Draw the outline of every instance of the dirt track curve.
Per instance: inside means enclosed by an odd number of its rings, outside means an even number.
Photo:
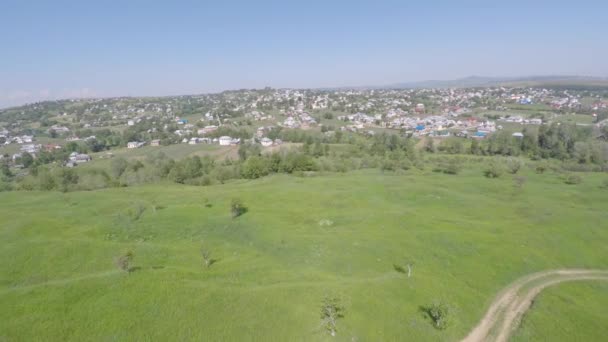
[[[546,287],[569,281],[594,280],[601,280],[608,281],[608,271],[600,270],[570,269],[562,269],[541,272],[532,274],[519,279],[510,284],[500,292],[491,304],[483,318],[461,342],[483,342],[490,341],[503,342],[507,341],[512,332],[516,329],[520,322],[523,315],[530,307],[534,298]]]

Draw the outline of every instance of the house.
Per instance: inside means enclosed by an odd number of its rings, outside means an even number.
[[[205,135],[214,131],[218,129],[218,126],[212,125],[211,125],[203,128],[201,128],[197,130],[198,135]]]
[[[191,145],[195,145],[199,143],[199,138],[195,137],[194,137],[190,139],[188,143]]]
[[[152,140],[150,143],[150,147],[151,146],[157,147],[160,146],[160,139],[154,139],[156,140]]]
[[[56,125],[52,125],[47,131],[48,132],[54,131],[59,134],[67,133],[70,131],[68,127]]]
[[[127,148],[131,149],[135,148],[139,148],[143,146],[145,144],[142,142],[128,142],[127,147]]]
[[[519,138],[523,138],[524,134],[523,136],[523,133],[519,132],[516,132],[511,135],[514,137]]]
[[[51,151],[57,150],[63,148],[59,145],[55,144],[47,144],[43,146],[44,150],[48,152],[53,152]]]
[[[72,152],[69,156],[69,162],[73,163],[75,167],[75,165],[85,163],[90,161],[91,159],[91,157],[89,155],[85,154],[81,154],[77,152]]]
[[[273,141],[270,139],[266,137],[265,137],[261,139],[261,145],[265,147],[268,147],[273,145]]]
[[[224,146],[232,145],[231,144],[233,139],[231,137],[227,136],[223,136],[219,138],[219,145]]]
[[[135,122],[134,120],[128,120],[127,123],[128,126],[134,126]]]
[[[30,154],[34,154],[36,153],[41,149],[41,145],[39,144],[25,144],[27,145],[22,145],[21,150],[22,152],[26,152]]]

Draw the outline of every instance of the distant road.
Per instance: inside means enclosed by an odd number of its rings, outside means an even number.
[[[478,324],[461,342],[484,342],[489,341],[506,342],[513,331],[517,328],[524,314],[530,307],[534,298],[545,288],[559,283],[572,281],[595,280],[608,281],[608,271],[602,270],[568,269],[560,269],[531,274],[515,281],[502,290],[491,304],[484,316]]]

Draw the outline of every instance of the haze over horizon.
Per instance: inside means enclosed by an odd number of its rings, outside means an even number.
[[[574,8],[570,2],[538,1],[533,4],[523,1],[495,4],[478,1],[464,1],[457,4],[445,1],[405,4],[400,1],[333,1],[329,3],[315,0],[300,4],[272,1],[213,3],[202,4],[192,1],[152,4],[144,1],[83,3],[74,1],[34,2],[6,1],[0,14],[0,42],[3,49],[0,66],[0,108],[43,100],[84,97],[181,95],[214,92],[230,89],[271,87],[308,88],[362,86],[379,86],[405,82],[456,79],[473,75],[510,77],[536,75],[573,75],[608,77],[608,46],[601,44],[608,30],[603,23],[608,4],[600,1],[579,1]]]

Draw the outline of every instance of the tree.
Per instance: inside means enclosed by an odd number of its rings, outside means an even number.
[[[34,160],[33,156],[30,153],[24,152],[21,157],[20,160],[22,165],[26,168],[28,168],[33,164]]]
[[[503,167],[500,163],[495,160],[491,160],[484,171],[484,175],[489,178],[496,178],[500,177],[503,173],[504,171]]]
[[[421,311],[425,312],[432,321],[434,327],[440,330],[444,329],[448,326],[450,317],[450,309],[448,305],[442,302],[435,302],[427,307],[423,307]]]
[[[202,248],[201,246],[201,256],[202,256],[205,267],[209,268],[215,261],[211,256],[211,251],[203,246]]]
[[[128,164],[127,160],[121,157],[113,159],[112,160],[110,164],[111,168],[111,173],[114,178],[117,179],[122,175],[127,168]]]
[[[267,160],[264,158],[256,156],[252,156],[246,160],[241,169],[241,174],[244,178],[253,179],[259,178],[265,176],[269,174],[269,168]]]
[[[344,307],[340,303],[339,299],[334,297],[330,297],[326,296],[323,301],[321,308],[321,315],[322,323],[327,332],[332,336],[335,336],[337,332],[337,323],[338,319],[344,317]]]
[[[5,158],[0,161],[0,175],[6,178],[10,178],[14,176],[10,170],[10,169],[7,158]]]
[[[520,159],[514,158],[508,158],[506,162],[506,166],[509,173],[514,174],[515,174],[520,170],[523,165],[522,161]]]
[[[232,199],[231,204],[231,213],[233,218],[239,217],[240,216],[244,214],[248,211],[248,209],[243,203],[240,199]]]
[[[71,169],[66,169],[64,168],[60,170],[58,175],[59,181],[60,190],[64,192],[68,191],[70,186],[78,183],[79,179],[78,175],[75,170]]]
[[[538,162],[535,168],[536,173],[539,174],[543,174],[548,168],[548,166],[546,162],[544,161],[540,161],[542,162]]]
[[[117,267],[122,270],[128,273],[132,272],[133,271],[133,267],[131,267],[131,264],[134,257],[134,253],[131,251],[127,251],[126,253],[117,258],[116,263]]]
[[[434,141],[432,138],[426,138],[424,144],[424,151],[431,153],[433,153],[435,152],[435,148]]]
[[[526,181],[526,177],[522,176],[516,176],[513,178],[514,182],[514,186],[518,188],[522,188]]]
[[[470,153],[474,155],[478,155],[482,153],[482,149],[481,148],[478,140],[477,139],[473,139],[471,143],[470,149]]]
[[[565,176],[564,180],[565,184],[574,185],[579,184],[582,182],[582,178],[578,175],[574,174],[569,174]]]

